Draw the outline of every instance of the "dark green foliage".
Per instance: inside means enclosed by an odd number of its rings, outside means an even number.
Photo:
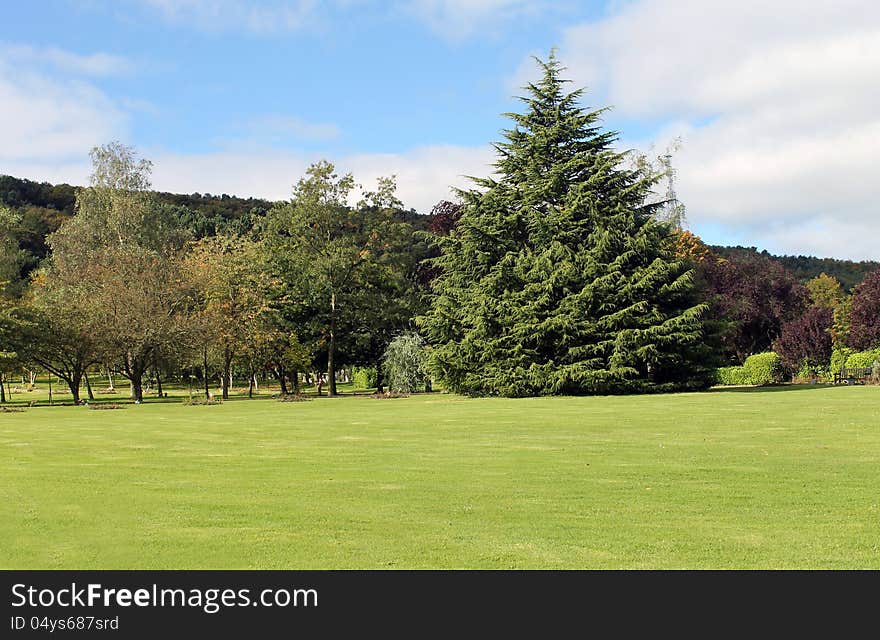
[[[713,252],[723,257],[728,257],[738,254],[760,255],[777,262],[793,275],[800,282],[804,284],[823,273],[838,279],[845,291],[850,291],[863,280],[866,274],[873,270],[880,268],[880,262],[874,261],[857,261],[799,255],[795,256],[784,255],[780,256],[772,255],[765,250],[759,252],[755,247],[736,247],[710,246]]]
[[[564,93],[559,64],[551,55],[540,82],[528,85],[525,114],[508,114],[515,123],[497,146],[496,177],[476,180],[479,190],[460,193],[465,205],[454,230],[439,242],[443,254],[435,262],[441,273],[434,286],[435,295],[431,311],[420,320],[433,347],[432,367],[449,390],[474,395],[525,396],[547,394],[616,393],[704,388],[714,380],[701,318],[707,307],[697,301],[688,264],[674,260],[664,247],[669,228],[654,219],[656,205],[644,204],[656,179],[625,168],[624,156],[612,150],[615,133],[600,130],[601,110],[587,112],[577,105],[582,92]]]
[[[412,279],[416,271],[413,261],[414,252],[404,249],[413,246],[413,230],[401,213],[402,208],[394,193],[394,179],[380,178],[378,191],[364,193],[364,198],[353,207],[347,201],[355,185],[351,174],[339,176],[331,163],[319,162],[310,167],[306,176],[296,184],[293,200],[270,209],[263,222],[263,232],[270,266],[283,285],[276,303],[285,321],[295,327],[314,355],[314,364],[318,371],[328,371],[330,394],[335,395],[334,371],[340,366],[377,364],[389,341],[408,325],[419,302]]]
[[[47,237],[59,229],[63,222],[74,215],[78,187],[66,184],[52,185],[0,174],[0,206],[5,205],[17,212],[21,218],[14,231],[23,254],[20,277],[23,281],[49,253]],[[224,233],[241,235],[251,232],[255,222],[264,216],[273,203],[263,199],[194,193],[190,195],[165,193],[154,193],[157,203],[164,206],[164,215],[173,226],[180,227],[196,239]]]

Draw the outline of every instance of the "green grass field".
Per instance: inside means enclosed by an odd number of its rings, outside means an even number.
[[[353,397],[285,403],[264,399],[195,407],[156,402],[97,412],[84,407],[36,407],[0,416],[0,568],[880,568],[880,387],[800,387],[655,396],[521,399],[470,399],[438,394],[386,400]]]

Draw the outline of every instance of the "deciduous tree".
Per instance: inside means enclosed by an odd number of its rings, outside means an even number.
[[[773,349],[779,356],[789,374],[795,374],[805,366],[813,371],[828,365],[832,351],[832,339],[830,331],[832,320],[832,310],[826,307],[812,306],[800,316],[782,325],[780,337],[773,343]]]
[[[880,269],[868,274],[862,282],[854,289],[852,297],[852,308],[850,316],[850,328],[848,338],[849,347],[865,350],[880,346]]]
[[[273,270],[286,286],[281,313],[296,328],[311,347],[318,363],[329,372],[329,395],[336,395],[336,373],[341,344],[344,354],[357,350],[363,334],[374,335],[373,329],[383,317],[383,300],[380,293],[392,290],[401,274],[392,248],[411,235],[408,225],[394,218],[394,211],[400,207],[392,178],[380,179],[377,191],[367,192],[357,205],[351,207],[349,200],[355,188],[354,178],[349,174],[339,176],[330,162],[321,162],[311,166],[295,187],[292,200],[275,208],[266,215],[264,237]]]

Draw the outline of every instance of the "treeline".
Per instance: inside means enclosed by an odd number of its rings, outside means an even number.
[[[0,174],[0,206],[6,206],[18,214],[18,220],[12,230],[21,252],[21,269],[17,279],[23,283],[47,256],[49,252],[47,238],[59,229],[62,223],[76,214],[76,193],[81,187],[64,184],[55,185]],[[189,195],[155,192],[155,200],[166,206],[165,214],[173,218],[196,239],[226,233],[239,234],[248,232],[261,217],[275,204],[265,199],[194,193]]]
[[[802,284],[795,274],[767,254],[751,250],[724,252],[703,245],[694,235],[684,232],[679,236],[678,250],[687,253],[694,260],[696,277],[709,305],[708,322],[714,325],[719,342],[716,348],[726,367],[722,369],[720,382],[727,383],[737,379],[740,383],[763,384],[791,379],[830,379],[845,366],[870,368],[880,357],[880,267],[871,271],[849,292],[835,276],[821,273]],[[752,362],[761,362],[761,376],[747,376],[750,357]]]
[[[459,202],[440,202],[427,217],[405,208],[396,196],[394,178],[383,178],[366,191],[326,160],[315,164],[295,183],[290,200],[273,203],[212,196],[172,196],[151,191],[151,163],[117,142],[93,149],[91,185],[73,191],[27,182],[24,190],[6,189],[16,206],[0,206],[0,381],[23,369],[43,368],[67,382],[75,402],[90,371],[100,368],[128,378],[135,401],[143,400],[145,379],[199,382],[210,397],[209,380],[220,380],[224,397],[235,379],[253,382],[259,373],[275,376],[284,394],[297,392],[303,380],[323,381],[334,396],[339,370],[365,367],[371,384],[381,389],[386,375],[404,391],[438,380],[450,391],[472,395],[518,396],[655,392],[705,389],[718,381],[719,366],[777,362],[780,373],[813,374],[880,346],[880,270],[871,271],[850,293],[836,277],[822,273],[805,282],[768,254],[748,250],[716,251],[677,225],[682,217],[655,193],[663,174],[614,150],[615,134],[601,129],[601,110],[580,108],[581,91],[566,93],[558,61],[540,62],[544,78],[528,87],[525,113],[509,115],[514,122],[499,143],[495,174],[458,193]],[[29,219],[44,222],[43,255],[22,244],[29,206],[40,208]],[[25,196],[40,204],[22,206]]]
[[[295,185],[294,199],[265,207],[241,200],[213,211],[226,225],[205,234],[208,213],[192,219],[179,214],[182,204],[150,189],[151,164],[124,145],[113,143],[94,149],[92,185],[75,191],[75,216],[66,216],[46,239],[47,255],[25,280],[15,280],[31,257],[15,245],[24,215],[9,207],[0,208],[2,219],[0,292],[4,302],[0,324],[0,380],[25,368],[41,368],[65,380],[76,403],[90,370],[101,368],[129,379],[135,402],[143,399],[144,379],[201,380],[209,396],[208,379],[220,379],[225,398],[236,375],[253,382],[257,373],[269,373],[278,379],[284,393],[297,391],[303,377],[327,375],[330,394],[336,394],[336,371],[354,365],[377,366],[392,339],[412,327],[412,320],[423,308],[423,264],[432,252],[395,196],[393,179],[380,179],[377,191],[365,191],[355,206],[347,202],[356,190],[352,175],[338,175],[331,163],[318,163]],[[42,203],[69,206],[47,187]],[[206,211],[216,204],[207,197]]]
[[[59,228],[62,222],[75,214],[76,191],[81,187],[64,184],[55,185],[0,174],[0,205],[6,205],[21,216],[13,231],[22,252],[22,267],[18,279],[23,282],[48,254],[47,238]],[[227,234],[245,234],[254,228],[275,203],[264,199],[195,193],[179,194],[156,192],[157,202],[170,205],[167,214],[173,217],[196,238]],[[869,272],[880,268],[880,262],[804,256],[774,255],[754,247],[711,245],[710,250],[721,257],[754,254],[778,262],[803,284],[823,273],[836,278],[846,291],[851,292]],[[447,208],[451,203],[440,202],[436,211],[420,214],[413,209],[402,210],[397,214],[418,229],[448,232],[452,227]]]
[[[714,245],[710,247],[713,252],[722,257],[729,257],[733,255],[759,255],[779,263],[800,282],[804,284],[823,273],[837,279],[846,291],[851,292],[864,278],[867,274],[880,268],[880,262],[867,260],[863,261],[856,261],[832,258],[820,258],[812,256],[799,255],[795,256],[787,255],[774,255],[764,250],[760,251],[754,247],[730,246],[720,246]]]

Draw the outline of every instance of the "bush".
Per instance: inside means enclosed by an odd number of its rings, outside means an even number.
[[[875,362],[876,361],[880,361],[880,347],[870,350],[851,353],[846,359],[845,364],[846,368],[872,368]]]
[[[743,366],[729,366],[720,368],[717,371],[717,380],[719,385],[744,385],[748,384]]]
[[[804,368],[808,369],[806,378],[813,378],[812,372],[821,367],[827,366],[832,353],[832,341],[830,333],[832,322],[832,311],[828,308],[812,307],[798,317],[784,324],[779,338],[774,342],[773,349],[779,356],[786,373],[800,377]]]
[[[355,389],[370,389],[376,387],[377,379],[377,372],[375,368],[369,367],[354,367],[352,373],[352,381]]]
[[[783,379],[783,369],[781,361],[778,355],[773,352],[766,352],[749,356],[745,361],[743,365],[744,372],[749,384],[761,386],[762,385],[779,384]]]
[[[803,362],[798,370],[794,375],[794,382],[800,382],[798,383],[818,381],[825,382],[828,378],[828,367],[810,364],[809,362]]]
[[[854,353],[853,350],[846,347],[835,347],[831,355],[829,371],[832,376],[838,374],[842,368],[846,366],[846,361],[848,357]]]
[[[389,345],[383,357],[384,370],[387,376],[388,386],[391,391],[402,393],[411,393],[424,390],[429,379],[426,360],[426,347],[424,339],[416,333],[404,333],[394,339]]]
[[[748,357],[742,366],[736,366],[724,367],[717,370],[718,383],[722,385],[765,385],[781,383],[783,376],[783,370],[779,356],[772,352],[766,352]]]

